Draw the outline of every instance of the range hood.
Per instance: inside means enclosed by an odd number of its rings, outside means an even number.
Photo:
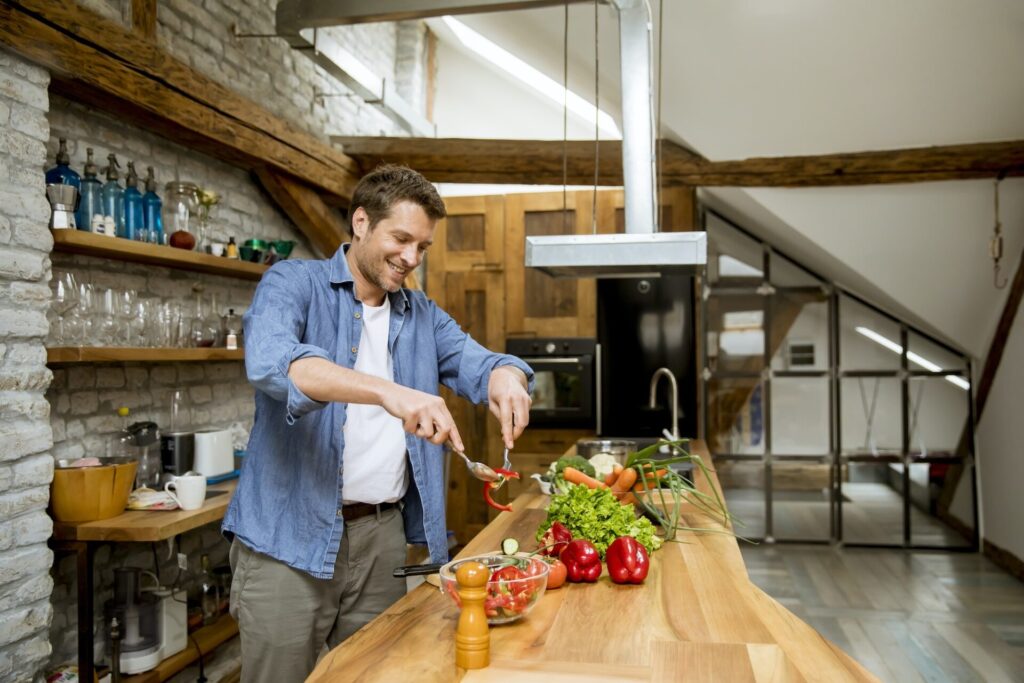
[[[623,126],[622,154],[625,201],[625,234],[531,236],[526,238],[525,266],[539,269],[552,277],[603,278],[628,277],[655,277],[662,273],[700,273],[707,261],[706,232],[659,233],[657,223],[656,177],[651,39],[652,24],[648,3],[643,0],[610,0],[619,13]]]

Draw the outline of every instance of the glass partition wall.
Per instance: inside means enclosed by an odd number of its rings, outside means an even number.
[[[977,548],[970,360],[958,352],[819,277],[716,214],[705,211],[703,219],[708,236],[708,267],[703,283],[703,378],[704,433],[730,508],[743,524],[736,531],[749,539],[968,550]]]

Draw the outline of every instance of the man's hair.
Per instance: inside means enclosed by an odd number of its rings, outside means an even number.
[[[410,201],[420,206],[431,220],[437,220],[446,217],[446,208],[435,187],[419,173],[405,166],[388,164],[379,166],[361,179],[354,190],[350,206],[350,218],[357,208],[362,207],[368,215],[370,230],[380,221],[388,217],[393,206],[403,201]]]

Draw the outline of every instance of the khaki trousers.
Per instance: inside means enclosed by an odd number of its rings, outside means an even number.
[[[377,515],[369,515],[347,523],[332,580],[316,579],[273,558],[253,551],[235,538],[231,544],[230,559],[233,575],[230,597],[230,612],[238,623],[241,637],[241,680],[245,683],[288,683],[304,681],[314,667],[323,645],[333,648],[368,622],[405,594],[406,581],[392,577],[392,568],[405,564],[406,546],[401,512],[396,508]]]

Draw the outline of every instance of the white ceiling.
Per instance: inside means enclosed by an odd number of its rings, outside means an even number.
[[[665,0],[661,118],[663,133],[714,160],[840,152],[1024,139],[1024,3],[1017,0],[864,0]],[[713,190],[706,196],[724,212],[824,273],[979,357],[984,356],[1006,293],[994,290],[987,242],[993,226],[992,183],[987,181],[955,182],[846,188]],[[436,118],[441,136],[560,138],[562,128],[561,111],[466,55],[450,33],[438,29],[441,41]],[[460,16],[460,20],[560,82],[563,62],[563,8]],[[594,91],[594,6],[586,4],[569,8],[569,86],[590,100]],[[598,6],[601,107],[619,119],[618,22],[613,8]],[[1024,180],[1010,179],[1002,183],[1002,221],[1007,240],[1004,268],[1011,276],[1024,243]],[[578,120],[570,124],[570,138],[586,129]],[[659,1],[652,0],[656,28]]]

